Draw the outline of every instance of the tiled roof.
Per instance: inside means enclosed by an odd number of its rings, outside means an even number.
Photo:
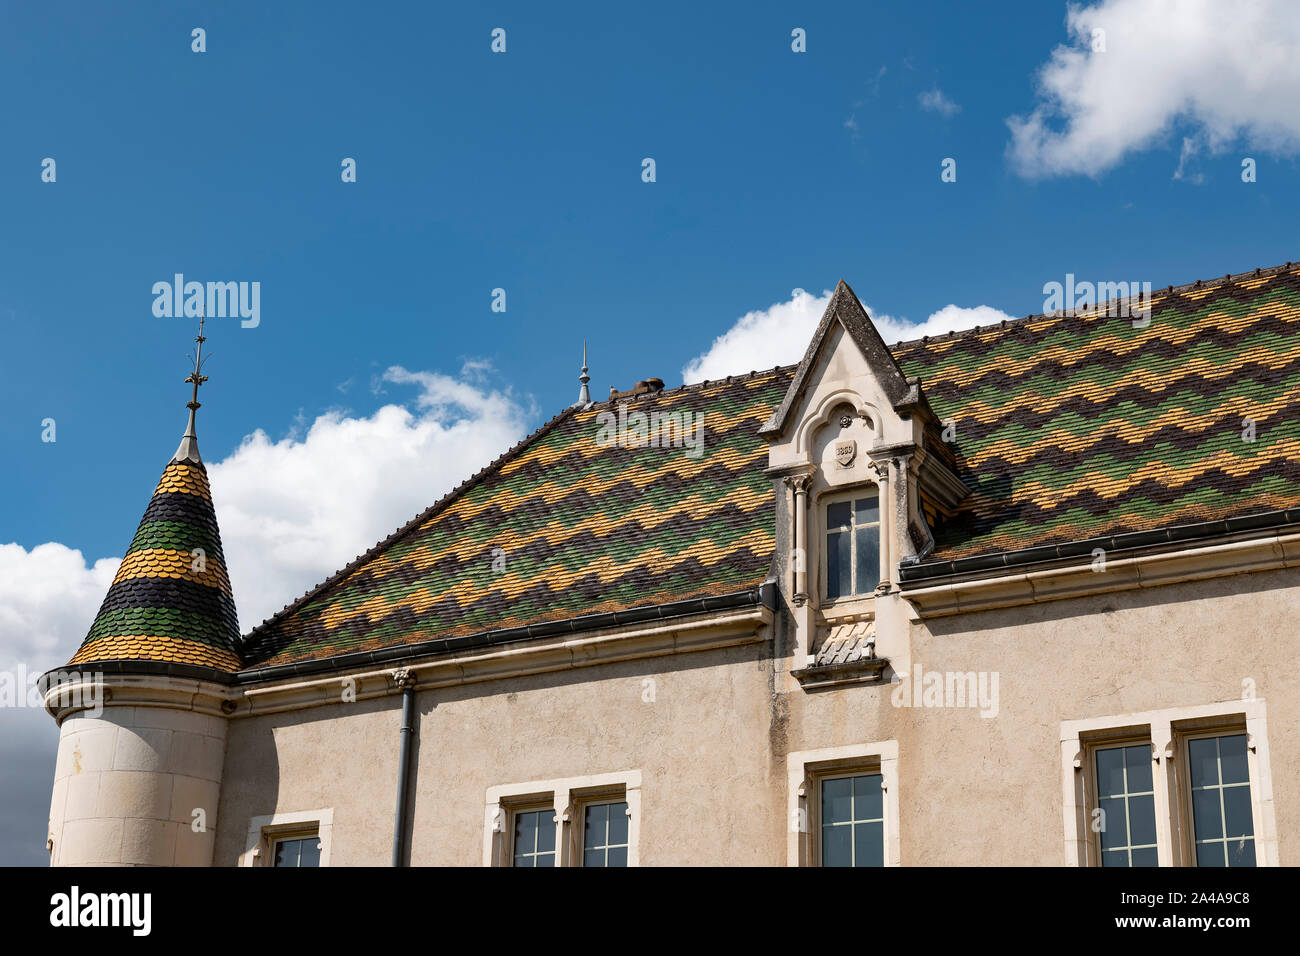
[[[248,666],[267,667],[362,651],[732,593],[758,586],[767,577],[774,548],[775,518],[771,479],[763,474],[768,450],[757,430],[784,396],[793,369],[782,369],[651,394],[625,403],[628,411],[703,414],[705,445],[697,457],[682,447],[626,447],[603,442],[600,415],[624,403],[608,403],[565,412],[348,567],[249,635],[243,652]]]
[[[762,425],[782,403],[797,368],[789,367],[566,411],[403,527],[240,641],[204,469],[197,459],[170,463],[95,623],[73,663],[122,659],[166,661],[250,670],[696,600],[747,591],[765,581],[775,547],[775,509]],[[1300,507],[1300,266],[1288,266],[1155,293],[1150,326],[1104,315],[1040,316],[889,347],[905,376],[918,377],[933,412],[956,426],[956,441],[939,450],[972,491],[958,516],[937,526],[934,562]],[[621,407],[640,412],[704,414],[705,442],[698,458],[685,448],[602,444],[601,415]],[[1243,418],[1254,422],[1255,441],[1243,441]],[[206,568],[191,563],[195,547],[206,552]]]
[[[965,557],[1290,508],[1300,504],[1300,265],[1289,265],[1153,293],[1151,325],[1135,329],[1131,320],[1094,313],[1075,316],[1042,316],[894,346],[892,351],[908,376],[918,376],[936,414],[955,423],[958,473],[972,490],[961,516],[936,528],[935,560]],[[1254,421],[1255,441],[1242,440],[1247,417]]]
[[[173,662],[233,671],[240,667],[238,624],[205,469],[201,461],[172,461],[167,465],[132,542],[86,638],[70,662],[71,666],[116,660]]]

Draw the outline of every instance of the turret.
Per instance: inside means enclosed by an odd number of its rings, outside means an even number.
[[[199,454],[195,425],[202,366],[203,323],[199,324],[187,428],[174,457],[167,464],[115,578],[84,641],[64,669],[44,675],[45,705],[61,726],[47,843],[53,865],[212,865],[228,721],[221,708],[223,686],[241,665],[238,623],[205,468]]]

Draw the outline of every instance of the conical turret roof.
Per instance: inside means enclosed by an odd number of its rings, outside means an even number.
[[[194,373],[186,380],[194,385],[187,430],[173,459],[168,463],[92,627],[69,665],[85,665],[110,661],[150,661],[200,665],[234,672],[241,666],[238,623],[206,470],[199,454],[195,426],[198,388],[207,377],[201,375],[202,329],[200,325]]]

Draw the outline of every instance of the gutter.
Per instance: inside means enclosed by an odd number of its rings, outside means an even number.
[[[900,567],[900,582],[904,584],[994,570],[1014,568],[1056,560],[1090,557],[1095,550],[1100,549],[1108,553],[1130,549],[1213,538],[1248,531],[1300,525],[1300,507],[1217,520],[1069,542],[1055,546],[1034,547],[946,561],[934,561]]]
[[[208,681],[228,686],[244,686],[291,677],[299,677],[414,660],[454,651],[501,645],[536,638],[579,633],[627,624],[669,619],[702,613],[760,606],[776,611],[777,587],[768,580],[759,586],[724,595],[699,598],[648,607],[586,615],[564,620],[394,646],[373,651],[349,653],[322,659],[243,670],[233,673],[198,665],[160,661],[113,660],[52,669],[41,677],[38,684],[43,694],[48,690],[52,677],[70,672],[136,675],[157,675]]]

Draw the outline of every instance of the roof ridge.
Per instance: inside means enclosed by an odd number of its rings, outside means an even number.
[[[1255,269],[1206,280],[1199,279],[1176,286],[1172,285],[1159,289],[1152,288],[1152,297],[1159,295],[1166,298],[1212,287],[1214,283],[1227,284],[1247,279],[1258,278],[1286,273],[1300,267],[1300,261],[1288,260],[1285,264]],[[967,335],[995,327],[1000,328],[1018,327],[1037,320],[1066,317],[1064,312],[1037,313],[1010,320],[1004,320],[995,326],[990,324],[973,326],[966,329],[950,331],[942,334],[902,340],[887,345],[891,351],[897,348],[926,344],[931,340],[951,341],[958,340]],[[1106,303],[1097,303],[1092,309],[1102,309]],[[1132,300],[1132,295],[1126,300],[1115,300],[1119,302]]]
[[[431,505],[383,539],[299,597],[268,617],[251,629],[241,642],[241,650],[250,646],[252,638],[265,632],[271,625],[339,582],[388,546],[410,533],[432,517],[449,506],[473,485],[500,469],[507,462],[554,428],[560,421],[579,409],[568,406],[532,432],[511,446],[478,471],[463,480]]]
[[[596,408],[636,402],[647,399],[654,399],[658,397],[724,385],[735,384],[789,371],[797,366],[798,362],[785,365],[779,365],[763,370],[752,370],[747,373],[736,374],[716,379],[708,379],[692,383],[684,383],[676,387],[619,398],[594,402],[576,411],[586,411]]]

